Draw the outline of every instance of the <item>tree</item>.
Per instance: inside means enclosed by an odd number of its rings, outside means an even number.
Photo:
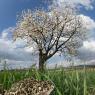
[[[42,71],[44,70],[44,66],[45,62],[49,59],[54,55],[60,53],[64,53],[74,55],[76,50],[80,47],[85,34],[84,29],[81,18],[78,15],[75,9],[72,8],[68,6],[64,6],[63,9],[63,10],[58,9],[57,7],[53,8],[48,11],[42,10],[37,10],[33,12],[31,10],[23,11],[20,17],[14,30],[14,39],[17,40],[15,39],[19,38],[27,40],[27,44],[31,46],[33,46],[35,43],[35,46],[37,49],[39,53],[39,70]]]

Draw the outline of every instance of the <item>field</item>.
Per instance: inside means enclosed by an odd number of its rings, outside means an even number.
[[[53,95],[95,95],[95,73],[94,69],[90,70],[88,69],[84,69],[86,68],[79,70],[78,68],[77,70],[73,69],[68,69],[64,70],[62,67],[62,69],[54,70],[47,70],[44,74],[40,74],[37,70],[33,69],[25,70],[10,70],[12,71],[5,70],[0,72],[0,84],[3,84],[5,89],[9,89],[11,85],[15,82],[27,77],[31,77],[31,76],[35,78],[35,79],[42,80],[42,76],[43,78],[43,80],[50,80],[54,83],[55,87],[54,91],[50,94]]]

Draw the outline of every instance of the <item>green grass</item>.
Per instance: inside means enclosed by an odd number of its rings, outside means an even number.
[[[5,89],[9,89],[13,83],[18,81],[24,78],[31,77],[31,76],[35,78],[36,79],[41,80],[43,76],[43,80],[49,80],[53,82],[55,86],[55,88],[53,92],[52,91],[51,95],[95,95],[95,94],[92,93],[95,93],[95,71],[93,70],[94,71],[84,70],[86,69],[80,70],[66,70],[64,71],[63,69],[57,70],[47,70],[44,74],[40,74],[37,70],[33,69],[29,69],[31,70],[13,70],[11,71],[5,70],[1,72],[0,73],[0,83],[3,84]]]

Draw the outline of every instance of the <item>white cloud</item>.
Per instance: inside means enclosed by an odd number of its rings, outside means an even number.
[[[19,68],[17,69],[24,68],[29,68],[33,63],[37,63],[38,62],[34,60],[37,60],[33,57],[35,56],[32,56],[33,49],[29,47],[24,47],[25,45],[25,41],[24,41],[20,39],[19,39],[15,42],[13,42],[11,33],[10,29],[11,29],[13,28],[10,28],[3,30],[0,37],[0,59],[7,59],[7,63],[8,69],[12,69]],[[0,63],[0,70],[4,68],[2,63],[1,65]]]
[[[23,49],[27,52],[33,52],[33,50],[34,52],[33,47],[26,47]]]
[[[30,48],[26,48],[25,45],[26,44],[25,41],[19,39],[15,42],[13,42],[12,38],[13,37],[9,35],[11,34],[10,29],[11,29],[13,28],[7,28],[9,29],[4,29],[6,30],[2,31],[0,39],[0,58],[3,58],[11,60],[27,61],[33,60],[32,59],[32,54],[31,54],[33,50]]]
[[[84,27],[85,27],[90,31],[94,30],[95,28],[95,21],[88,16],[86,16],[82,14],[80,14],[79,17],[81,17],[83,22]]]
[[[89,39],[89,40],[83,42],[83,46],[79,49],[78,56],[79,59],[82,60],[87,61],[87,64],[90,64],[91,63],[92,65],[93,61],[92,63],[93,59],[95,64],[95,40],[90,38]]]
[[[82,19],[84,26],[87,28],[88,32],[88,39],[87,40],[83,42],[83,46],[79,49],[79,57],[78,55],[79,59],[87,61],[87,64],[90,64],[91,60],[94,60],[95,58],[95,21],[88,16],[86,16],[82,14],[80,15],[79,15]]]
[[[95,28],[95,21],[88,16],[86,16],[82,14],[78,16],[82,18],[82,20],[84,27],[86,27],[88,31],[89,38],[87,39],[88,40],[83,42],[83,47],[82,48],[87,50],[90,51],[95,51],[95,41],[94,37],[95,33],[94,34]]]
[[[86,41],[83,43],[83,47],[88,50],[90,51],[94,51],[95,53],[95,40],[89,40],[91,41]]]
[[[15,28],[11,27],[10,27],[8,28],[3,30],[1,35],[1,39],[2,39],[6,40],[11,39],[12,33],[11,31]]]
[[[79,7],[84,6],[86,10],[87,9],[88,10],[89,9],[93,9],[93,5],[92,4],[95,0],[56,0],[56,2],[59,6],[62,6],[62,2],[63,4],[64,2],[74,7]],[[54,1],[55,1],[55,0],[54,0]]]
[[[8,34],[7,32],[3,32],[2,34],[2,38],[5,39]]]

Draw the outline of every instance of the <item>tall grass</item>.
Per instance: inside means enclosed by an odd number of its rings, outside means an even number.
[[[57,69],[53,70],[48,70],[43,74],[39,73],[37,70],[33,69],[28,69],[30,70],[10,70],[12,71],[5,70],[1,72],[0,73],[0,83],[3,84],[5,89],[9,89],[13,83],[25,78],[29,77],[33,77],[38,80],[41,80],[43,76],[43,80],[48,80],[52,81],[55,86],[55,87],[54,91],[50,94],[53,95],[95,95],[95,71],[91,71],[83,69],[84,70],[66,70],[62,69],[56,70]]]

